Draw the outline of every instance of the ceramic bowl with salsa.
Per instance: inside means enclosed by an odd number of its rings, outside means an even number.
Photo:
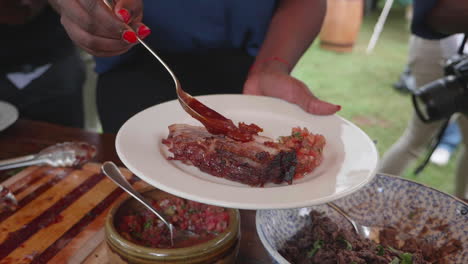
[[[177,233],[173,245],[170,239],[169,230],[155,215],[133,198],[128,198],[112,208],[106,220],[105,230],[106,234],[106,242],[108,249],[108,256],[112,263],[188,263],[209,263],[222,260],[226,263],[233,263],[237,254],[239,238],[239,214],[238,210],[204,204],[177,197],[159,190],[155,189],[141,193],[149,199],[154,207],[165,214],[166,217],[174,226]]]

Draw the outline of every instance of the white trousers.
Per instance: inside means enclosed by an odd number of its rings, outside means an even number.
[[[442,126],[443,121],[440,121],[428,124],[424,123],[414,113],[406,129],[403,134],[397,141],[384,155],[380,163],[379,172],[397,175],[401,175],[418,158],[423,154],[431,140]],[[459,36],[453,36],[440,40],[428,40],[420,38],[416,36],[412,36],[410,40],[409,63],[411,72],[415,79],[416,87],[420,87],[444,76],[443,67],[444,60],[457,53],[459,42]],[[468,118],[462,114],[458,116],[458,121],[462,136],[462,145],[461,154],[457,162],[457,166],[455,188],[455,195],[461,198],[465,198],[466,194],[468,178],[468,155],[466,151],[468,144]]]

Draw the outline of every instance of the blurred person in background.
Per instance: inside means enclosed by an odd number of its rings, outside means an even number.
[[[212,0],[200,1],[116,0],[112,11],[102,1],[90,0],[49,0],[60,14],[62,22],[70,37],[83,49],[96,56],[96,70],[98,74],[97,101],[100,120],[104,131],[115,133],[131,116],[153,105],[175,99],[176,95],[174,84],[170,76],[157,60],[137,42],[137,35],[156,51],[175,73],[183,88],[191,95],[239,93],[277,97],[299,105],[307,111],[317,114],[333,114],[339,110],[340,106],[319,100],[304,83],[290,75],[292,69],[320,31],[326,8],[326,0],[263,0],[253,1],[243,0],[231,1]]]
[[[456,120],[451,120],[444,133],[438,145],[430,157],[430,161],[435,164],[441,166],[447,165],[450,159],[460,143],[462,139],[460,131],[458,124]],[[416,88],[414,77],[411,73],[408,65],[400,76],[398,81],[392,85],[396,91],[406,94],[410,94],[414,92]]]
[[[413,92],[415,89],[415,82],[414,77],[411,73],[411,71],[409,65],[406,65],[405,69],[404,70],[400,75],[398,80],[393,84],[393,88],[397,91],[405,94],[409,94]]]
[[[85,78],[84,66],[72,42],[61,25],[59,16],[48,4],[46,0],[0,0],[0,32],[2,32],[2,40],[0,44],[0,99],[11,103],[17,107],[21,118],[44,121],[74,127],[83,127],[83,107],[82,88]]]
[[[441,166],[447,165],[450,159],[461,142],[462,139],[461,134],[456,118],[453,118],[447,127],[441,139],[436,148],[430,157],[430,161],[435,164]],[[406,94],[412,94],[416,90],[416,86],[415,82],[414,77],[411,73],[409,65],[406,65],[405,69],[400,75],[398,81],[392,84],[396,91]],[[445,50],[449,51],[455,47],[449,40],[449,42],[441,41],[439,44],[440,49],[439,53]],[[462,44],[463,34],[457,34],[456,37],[459,42],[457,45]],[[450,52],[454,54],[457,53],[458,48]],[[450,44],[446,47],[441,47],[445,44]],[[439,68],[439,65],[436,65],[437,69]],[[423,45],[425,44],[421,43]]]
[[[444,76],[443,62],[455,54],[459,44],[454,34],[468,32],[468,1],[450,0],[415,0],[413,7],[414,11],[412,25],[413,36],[410,41],[409,62],[411,74],[414,76],[417,89]],[[440,129],[444,122],[423,123],[415,113],[404,133],[398,140],[384,155],[378,171],[385,173],[400,175],[423,153],[429,143]],[[463,138],[462,142],[464,147],[458,162],[455,189],[455,195],[465,199],[468,175],[468,156],[465,150],[468,143],[468,118],[461,114],[458,121]]]

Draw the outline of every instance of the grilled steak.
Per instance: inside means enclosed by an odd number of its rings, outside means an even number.
[[[267,182],[279,183],[286,182],[290,184],[295,174],[297,162],[296,154],[295,150],[278,143],[274,143],[272,139],[261,136],[254,136],[254,141],[244,142],[239,142],[222,135],[212,135],[203,127],[184,124],[174,124],[169,127],[169,135],[163,142],[173,154],[172,160],[179,160],[187,164],[196,166],[201,170],[215,176],[224,178],[253,186],[262,186]]]

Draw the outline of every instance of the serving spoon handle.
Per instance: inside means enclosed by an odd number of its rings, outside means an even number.
[[[41,163],[36,161],[37,157],[37,155],[27,155],[25,156],[19,157],[2,160],[0,160],[0,170],[4,170],[14,168],[25,166],[34,165]]]
[[[177,98],[183,109],[191,116],[203,124],[208,131],[213,134],[221,134],[226,135],[236,140],[247,141],[253,140],[251,133],[245,132],[236,127],[232,120],[225,117],[219,113],[205,105],[184,90],[183,89],[179,80],[171,69],[155,51],[137,35],[136,36],[137,40],[152,56],[156,58],[169,74],[174,82]],[[111,10],[113,10],[115,5],[114,0],[103,0],[104,4]],[[127,25],[128,29],[134,31],[131,27]]]

